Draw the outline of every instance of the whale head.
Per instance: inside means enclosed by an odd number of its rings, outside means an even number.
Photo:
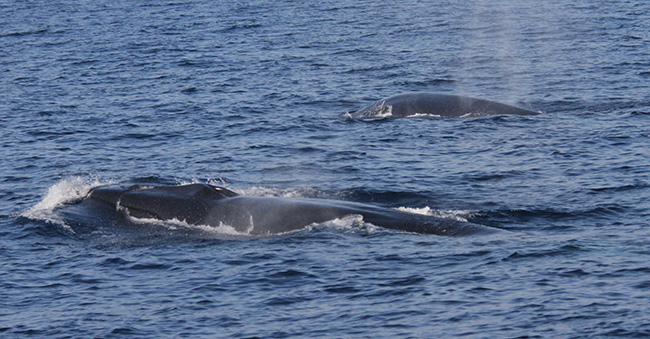
[[[237,194],[225,188],[206,184],[191,184],[179,186],[149,186],[139,185],[127,187],[121,186],[110,186],[94,188],[89,194],[88,198],[109,204],[118,210],[122,210],[129,216],[137,218],[150,218],[162,220],[168,220],[175,219],[192,223],[200,222],[216,201],[237,196]]]

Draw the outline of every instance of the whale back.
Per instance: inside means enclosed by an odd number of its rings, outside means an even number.
[[[540,113],[510,105],[487,100],[463,96],[433,93],[427,92],[415,92],[395,95],[375,102],[362,108],[354,114],[354,117],[360,119],[369,118],[373,119],[384,118],[397,118],[415,116],[444,117],[470,117],[496,115],[536,115]]]

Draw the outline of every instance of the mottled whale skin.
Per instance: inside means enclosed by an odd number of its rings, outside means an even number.
[[[375,102],[360,109],[352,114],[353,118],[363,119],[399,118],[417,116],[442,117],[473,117],[497,115],[536,115],[540,113],[529,110],[497,102],[469,97],[454,95],[433,93],[429,92],[414,92],[395,95]]]
[[[217,227],[226,225],[231,227],[241,234],[252,235],[273,235],[303,229],[310,225],[324,222],[351,215],[361,215],[364,221],[380,227],[418,233],[442,235],[464,235],[490,233],[500,231],[493,228],[462,221],[404,212],[392,209],[357,203],[333,200],[243,196],[224,188],[205,184],[191,184],[178,186],[105,186],[93,188],[83,202],[98,202],[108,206],[117,213],[124,213],[133,218],[145,218],[166,221],[178,220],[193,225],[205,225]]]

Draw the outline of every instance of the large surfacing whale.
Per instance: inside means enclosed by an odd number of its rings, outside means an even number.
[[[363,119],[399,118],[417,116],[442,117],[472,117],[496,115],[536,115],[540,113],[514,106],[492,101],[463,96],[425,92],[416,92],[396,95],[383,99],[377,101],[360,109],[352,114],[353,118]]]
[[[365,204],[332,200],[243,196],[224,188],[205,184],[190,184],[178,186],[106,186],[92,189],[83,202],[102,203],[118,213],[138,219],[152,219],[164,221],[181,221],[192,225],[227,226],[234,228],[239,234],[254,235],[270,235],[303,229],[310,225],[324,222],[351,215],[361,215],[364,221],[380,227],[411,232],[444,235],[464,235],[497,232],[497,229],[462,221],[404,212]]]

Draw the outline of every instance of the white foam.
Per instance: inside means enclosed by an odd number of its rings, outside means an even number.
[[[377,119],[381,119],[388,118],[392,116],[392,106],[390,105],[385,105],[382,103],[381,109],[377,111],[372,117],[372,118]]]
[[[233,227],[229,225],[221,223],[217,226],[198,224],[190,224],[183,220],[179,220],[175,218],[166,220],[162,220],[151,218],[137,218],[127,214],[127,219],[132,222],[135,223],[152,225],[164,227],[170,230],[188,229],[192,229],[214,234],[225,235],[244,236],[248,236],[252,230],[252,227],[245,232],[239,232]]]
[[[428,207],[418,208],[402,207],[394,208],[399,211],[415,214],[426,215],[432,216],[433,211],[431,208],[427,206]]]
[[[205,182],[206,181],[195,178],[194,178],[190,180],[180,180],[178,179],[176,180],[178,185],[200,184],[206,183],[210,185],[222,187],[226,187],[226,182],[222,179],[209,179]]]
[[[317,227],[323,227],[332,228],[336,230],[353,231],[357,231],[362,230],[367,232],[372,233],[378,230],[379,228],[373,224],[365,222],[362,215],[348,215],[343,217],[334,219],[320,223],[316,223],[312,224],[307,227],[308,230],[312,230]]]
[[[443,117],[441,115],[426,113],[415,113],[406,117],[407,118],[424,118],[435,119]]]
[[[163,220],[152,218],[139,218],[130,215],[127,210],[120,208],[119,209],[123,211],[128,220],[134,223],[162,226],[170,230],[189,229],[199,230],[205,232],[215,234],[223,235],[246,236],[250,235],[254,227],[252,217],[250,220],[249,226],[245,232],[239,232],[232,226],[219,222],[218,226],[199,224],[191,224],[184,220],[180,220],[175,218]]]
[[[473,212],[465,210],[435,210],[427,206],[422,208],[400,207],[396,208],[396,210],[409,213],[436,217],[441,218],[458,220],[459,221],[468,222],[468,218],[472,216]]]

